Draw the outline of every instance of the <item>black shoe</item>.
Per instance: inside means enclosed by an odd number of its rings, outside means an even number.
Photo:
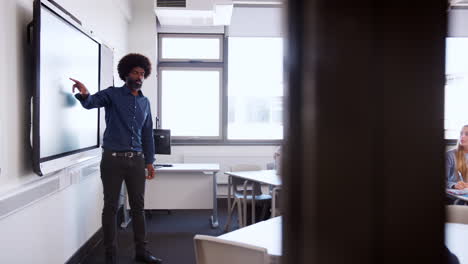
[[[162,264],[162,260],[157,258],[150,253],[149,251],[145,250],[144,252],[140,252],[136,254],[135,259],[137,261],[145,263],[153,263]]]

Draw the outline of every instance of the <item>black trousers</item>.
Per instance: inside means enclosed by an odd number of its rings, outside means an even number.
[[[100,167],[102,184],[103,184],[104,204],[102,215],[102,224],[104,239],[104,244],[107,254],[115,254],[117,249],[117,242],[116,238],[117,226],[117,218],[116,218],[122,183],[125,182],[126,186],[131,210],[133,230],[134,234],[135,248],[137,252],[144,251],[146,243],[146,229],[144,209],[145,175],[145,162],[143,156],[125,157],[112,156],[112,152],[103,151]]]

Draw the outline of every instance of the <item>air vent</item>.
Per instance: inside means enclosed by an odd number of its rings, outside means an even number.
[[[186,6],[186,0],[157,0],[157,7],[180,7],[185,8]]]
[[[154,10],[158,20],[161,26],[190,26],[194,27],[201,26],[220,26],[229,25],[231,20],[233,5],[233,0],[153,0],[155,5]]]
[[[51,179],[43,180],[37,183],[33,183],[32,186],[28,186],[23,189],[17,191],[7,197],[0,197],[0,219],[9,215],[10,214],[20,210],[25,207],[36,202],[45,197],[59,190],[60,183],[58,177],[51,177]]]

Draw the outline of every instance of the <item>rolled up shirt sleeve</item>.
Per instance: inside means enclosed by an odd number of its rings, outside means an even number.
[[[103,107],[107,106],[110,102],[110,98],[107,92],[107,88],[94,94],[93,95],[89,94],[86,96],[81,95],[83,94],[75,94],[75,97],[81,104],[85,109],[91,109],[96,108]]]

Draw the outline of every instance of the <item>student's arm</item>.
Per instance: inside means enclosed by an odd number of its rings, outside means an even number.
[[[93,95],[90,95],[85,85],[79,81],[71,78],[69,79],[76,83],[73,86],[72,92],[74,92],[76,88],[80,92],[74,96],[80,101],[80,102],[84,108],[89,109],[102,107],[106,106],[110,104],[110,99],[108,93],[107,95],[107,90],[103,90],[98,92]]]
[[[458,186],[456,186],[459,181],[459,178],[458,173],[456,170],[455,160],[455,156],[451,153],[446,153],[446,188],[450,188],[463,189],[465,185],[461,186],[463,184],[458,184]],[[460,188],[455,188],[458,187]]]

